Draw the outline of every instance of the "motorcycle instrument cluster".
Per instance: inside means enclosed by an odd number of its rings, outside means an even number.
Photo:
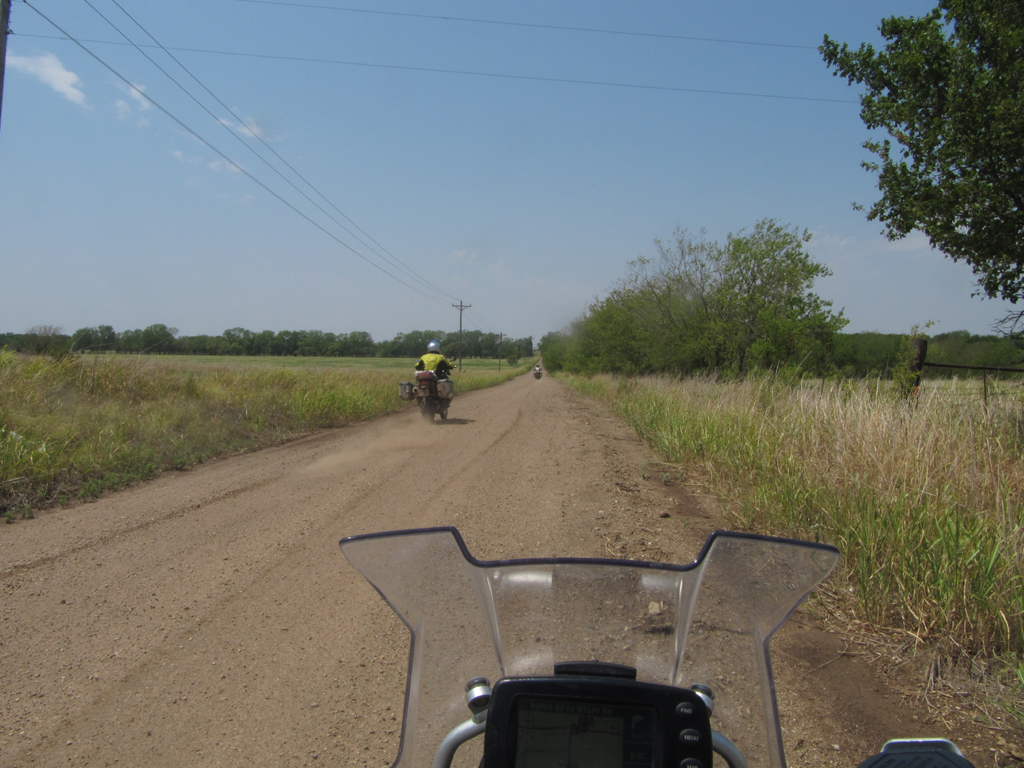
[[[712,733],[707,706],[697,693],[688,689],[602,676],[561,674],[551,677],[502,679],[495,685],[490,702],[484,748],[484,768],[551,768],[555,766],[585,765],[591,768],[708,768],[712,765]]]

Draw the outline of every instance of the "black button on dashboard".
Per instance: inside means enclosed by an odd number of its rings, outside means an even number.
[[[687,758],[680,763],[680,768],[704,768],[703,763],[699,760],[695,758]]]
[[[676,713],[682,718],[688,718],[694,716],[695,708],[693,702],[684,701],[678,703],[676,707]]]
[[[695,729],[686,729],[679,733],[679,739],[681,743],[689,745],[696,745],[700,743],[701,739],[701,735],[699,731]]]

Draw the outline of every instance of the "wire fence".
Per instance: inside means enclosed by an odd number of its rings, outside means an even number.
[[[961,404],[980,403],[987,409],[993,399],[1008,396],[1019,397],[1024,391],[1024,382],[1019,375],[1024,373],[1024,369],[1020,368],[963,365],[959,364],[927,362],[923,359],[926,353],[926,346],[916,351],[920,358],[916,361],[919,373],[925,368],[937,368],[981,372],[981,377],[930,378],[919,382],[919,387],[926,387],[929,397],[944,397]],[[1018,375],[1005,379],[1004,374]]]

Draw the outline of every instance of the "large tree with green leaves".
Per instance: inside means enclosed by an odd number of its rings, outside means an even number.
[[[724,247],[696,251],[689,272],[701,277],[692,281],[693,298],[701,324],[700,340],[705,358],[710,365],[744,372],[750,368],[799,363],[812,346],[825,343],[849,321],[831,310],[831,302],[824,300],[812,290],[816,279],[831,275],[828,268],[812,259],[803,247],[811,235],[767,218],[757,223],[752,231],[730,235]]]
[[[706,369],[742,374],[751,369],[813,363],[811,354],[824,348],[847,321],[812,290],[816,279],[831,274],[827,267],[812,260],[803,247],[810,235],[770,219],[758,222],[753,230],[730,235],[725,246],[679,229],[670,245],[656,240],[657,259],[640,258],[630,263],[630,274],[606,298],[591,305],[587,314],[574,323],[569,334],[544,337],[540,348],[548,365],[582,373],[617,372],[631,375],[658,372],[683,373]]]
[[[942,0],[932,12],[920,18],[892,17],[881,21],[880,32],[887,42],[882,51],[864,43],[856,51],[825,36],[820,50],[827,65],[849,81],[863,85],[861,117],[868,129],[887,131],[888,138],[873,138],[863,145],[879,159],[863,165],[877,174],[881,198],[869,210],[868,219],[882,221],[891,240],[901,238],[916,229],[924,232],[937,249],[972,266],[984,295],[1016,301],[1024,297],[1024,4],[1019,0]]]

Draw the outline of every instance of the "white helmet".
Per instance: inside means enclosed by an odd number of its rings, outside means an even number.
[[[427,344],[427,349],[428,353],[436,353],[440,354],[441,350],[440,343],[436,340],[432,340]]]

